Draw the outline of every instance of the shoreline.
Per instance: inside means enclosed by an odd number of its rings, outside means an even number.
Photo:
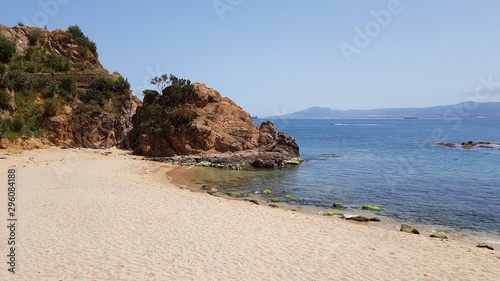
[[[297,205],[289,204],[285,202],[272,203],[262,197],[255,194],[249,194],[249,196],[244,198],[238,198],[234,196],[228,195],[222,192],[218,192],[214,196],[226,199],[250,203],[249,200],[256,200],[261,206],[269,206],[271,204],[277,205],[279,210],[290,211],[312,216],[323,217],[325,219],[331,219],[348,223],[367,226],[371,226],[382,229],[386,231],[399,232],[401,224],[409,222],[402,221],[384,216],[377,216],[377,213],[358,209],[347,208],[343,209],[327,208],[317,206]],[[214,169],[217,173],[217,168],[211,167],[204,167],[173,165],[174,166],[158,172],[157,178],[161,181],[160,177],[164,174],[165,180],[175,185],[179,188],[202,194],[207,194],[207,191],[202,189],[195,176],[193,176],[193,170],[203,171],[205,169]],[[469,246],[477,246],[480,242],[485,242],[494,247],[494,251],[500,252],[500,240],[492,241],[493,237],[488,233],[479,233],[475,235],[459,231],[447,232],[448,240],[463,243]],[[339,216],[324,217],[323,213],[332,210],[336,210],[351,215],[370,217],[381,217],[382,221],[378,222],[362,222],[350,221],[343,219]],[[440,226],[432,226],[413,224],[420,231],[420,235],[432,239],[437,239],[429,237],[432,233],[436,231],[435,228]]]
[[[118,149],[97,150],[48,148],[43,150],[24,151],[18,154],[2,154],[2,168],[15,167],[20,177],[18,183],[19,223],[23,225],[16,232],[20,242],[17,254],[19,266],[15,277],[21,280],[208,280],[323,280],[327,279],[350,280],[364,280],[368,278],[383,280],[398,280],[402,277],[420,280],[455,279],[495,280],[500,273],[500,255],[497,250],[491,251],[457,242],[383,230],[371,224],[367,225],[311,215],[226,199],[179,188],[163,173],[175,166],[154,162]],[[4,268],[0,268],[0,280],[14,278]],[[6,252],[6,243],[1,242],[0,253]],[[6,194],[1,192],[0,202],[6,202]],[[6,241],[6,234],[1,232],[0,240]]]

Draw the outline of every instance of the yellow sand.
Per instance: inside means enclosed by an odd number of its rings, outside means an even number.
[[[7,230],[0,231],[0,280],[298,280],[498,280],[500,273],[500,252],[477,248],[457,241],[433,239],[423,235],[412,235],[343,221],[333,218],[302,214],[183,190],[163,180],[159,170],[167,165],[144,160],[117,149],[105,150],[65,149],[52,148],[13,154],[0,151],[6,159],[0,159],[2,188],[0,195],[0,216],[7,225],[6,196],[7,167],[15,167],[17,171],[17,184],[16,275],[7,273]]]

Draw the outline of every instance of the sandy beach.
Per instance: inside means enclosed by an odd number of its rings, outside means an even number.
[[[167,180],[164,174],[171,166],[146,160],[117,149],[97,150],[48,148],[17,153],[1,151],[2,185],[6,186],[8,168],[16,168],[16,274],[8,273],[8,232],[5,227],[0,233],[1,257],[0,280],[364,280],[497,280],[500,275],[500,252],[483,249],[459,241],[434,239],[424,235],[413,235],[340,220],[336,218],[315,216],[192,192],[178,187]],[[2,218],[7,226],[7,189],[3,188],[0,197]]]

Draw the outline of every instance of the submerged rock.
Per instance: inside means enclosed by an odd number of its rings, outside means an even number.
[[[318,156],[318,157],[323,158],[338,158],[342,156],[335,154],[321,154],[319,155]]]
[[[380,207],[376,205],[373,205],[367,204],[363,206],[362,209],[367,210],[376,211],[380,211]]]
[[[443,146],[452,147],[450,148],[454,148],[457,146],[453,143],[447,142],[436,142],[435,144]]]
[[[400,231],[414,234],[420,234],[418,230],[418,229],[411,225],[406,224],[402,224],[400,228]]]
[[[447,235],[443,232],[435,232],[431,234],[430,237],[435,238],[448,239]]]

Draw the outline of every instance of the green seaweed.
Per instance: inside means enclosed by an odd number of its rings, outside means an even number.
[[[335,216],[333,215],[343,216],[343,213],[342,213],[335,211],[328,211],[324,213],[323,216]]]
[[[272,194],[272,191],[268,189],[267,189],[263,191],[263,194],[269,195],[267,194]]]
[[[298,199],[292,195],[289,194],[285,196],[285,198],[290,200],[295,201]]]
[[[294,157],[296,158],[293,158],[289,160],[286,161],[286,164],[297,165],[303,162],[304,160],[299,157]]]

